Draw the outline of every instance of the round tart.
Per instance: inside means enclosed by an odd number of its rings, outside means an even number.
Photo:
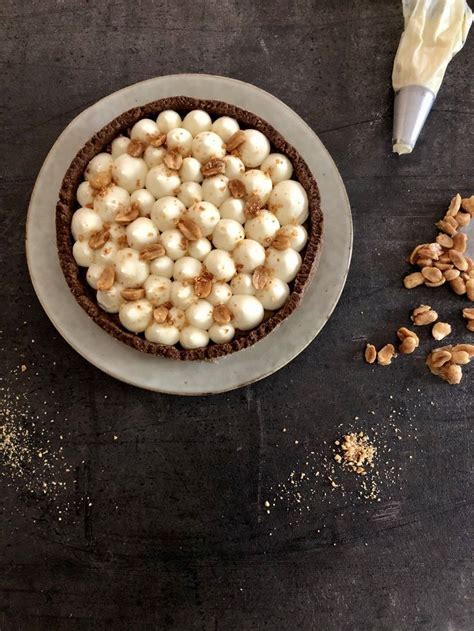
[[[323,228],[318,187],[303,158],[272,126],[254,114],[224,102],[171,96],[127,111],[99,131],[76,155],[65,175],[59,195],[56,218],[58,252],[63,273],[74,296],[91,318],[111,335],[138,350],[180,360],[212,359],[249,347],[271,332],[297,308],[318,262]]]

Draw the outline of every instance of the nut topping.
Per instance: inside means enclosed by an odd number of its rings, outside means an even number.
[[[118,213],[115,218],[115,221],[120,224],[127,224],[133,221],[138,217],[140,212],[138,204],[135,202],[133,202],[128,209],[123,210]]]
[[[164,157],[164,162],[167,167],[172,170],[179,170],[182,165],[183,159],[180,153],[176,150],[172,150],[166,154],[165,159]]]
[[[246,189],[244,183],[237,179],[229,180],[228,187],[231,194],[234,198],[239,199],[244,197],[246,193]]]
[[[195,221],[188,217],[182,217],[178,222],[177,227],[188,241],[196,241],[202,237],[202,232],[200,227]]]
[[[230,153],[236,149],[244,142],[246,137],[244,132],[241,130],[236,131],[229,139],[226,144],[226,150]]]
[[[88,243],[91,248],[95,250],[103,247],[108,240],[110,235],[109,228],[104,228],[97,232],[93,233],[89,239]]]
[[[166,139],[166,134],[164,133],[160,133],[158,134],[150,137],[149,141],[151,146],[156,148],[160,147],[165,143]]]
[[[106,267],[101,274],[97,282],[97,289],[100,291],[107,291],[111,289],[113,285],[115,278],[115,271],[114,267]]]
[[[108,171],[106,172],[100,172],[94,177],[89,180],[91,187],[97,191],[100,191],[107,188],[112,182],[112,174]]]
[[[273,240],[272,239],[271,246],[275,249],[281,251],[285,250],[289,248],[291,244],[291,240],[290,239],[287,235],[283,234],[278,234],[277,232],[277,234]]]
[[[433,267],[423,267],[421,271],[424,278],[431,283],[439,283],[440,281],[444,281],[443,275],[441,271],[437,268]]]
[[[145,288],[124,288],[121,292],[121,297],[128,301],[133,301],[141,299],[145,297]]]
[[[226,305],[217,305],[213,310],[213,318],[216,323],[220,325],[224,325],[229,323],[232,318],[232,313]]]
[[[199,298],[207,298],[210,294],[212,290],[212,275],[205,273],[195,279],[194,284],[194,291],[195,295]]]
[[[270,278],[268,270],[263,266],[258,266],[254,271],[252,277],[252,283],[256,290],[264,289]]]
[[[451,200],[450,205],[446,213],[445,218],[450,217],[455,217],[457,214],[461,206],[461,197],[459,193],[457,193]]]
[[[224,160],[218,158],[209,160],[206,164],[201,167],[201,172],[204,177],[208,177],[216,175],[225,173],[226,164]]]
[[[163,245],[156,243],[158,244],[151,244],[141,251],[139,256],[140,260],[148,262],[156,259],[165,255],[166,251]]]
[[[131,156],[137,158],[141,157],[145,149],[145,145],[140,141],[136,139],[132,139],[129,144],[127,148],[127,153]]]
[[[165,322],[168,316],[169,311],[167,307],[163,305],[160,306],[154,309],[153,313],[153,317],[155,321],[159,324],[161,324]]]
[[[258,215],[263,206],[263,204],[261,200],[257,194],[253,193],[248,199],[246,205],[244,209],[246,216],[250,217],[254,217]]]

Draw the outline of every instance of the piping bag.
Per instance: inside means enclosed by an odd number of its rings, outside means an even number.
[[[403,0],[404,29],[395,58],[392,77],[393,88],[395,92],[393,132],[393,151],[399,154],[411,153],[435,99],[444,77],[447,66],[456,53],[460,51],[464,44],[473,19],[473,14],[465,0]]]

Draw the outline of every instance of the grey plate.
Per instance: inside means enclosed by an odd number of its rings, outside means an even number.
[[[335,164],[317,136],[296,113],[270,94],[250,84],[219,76],[184,74],[159,77],[130,86],[104,98],[77,116],[62,133],[50,151],[40,171],[31,197],[27,223],[26,248],[29,271],[38,298],[55,327],[70,345],[92,364],[115,378],[145,389],[183,395],[198,395],[224,392],[259,380],[282,368],[302,351],[316,336],[327,321],[339,299],[347,276],[352,250],[352,223],[350,207],[344,185]],[[299,309],[274,332],[249,349],[223,358],[216,362],[178,362],[141,353],[114,339],[93,322],[75,301],[62,274],[55,246],[55,205],[63,176],[75,154],[95,132],[124,111],[156,99],[178,95],[223,100],[256,113],[273,125],[303,156],[317,180],[321,193],[324,216],[324,239],[319,267]]]

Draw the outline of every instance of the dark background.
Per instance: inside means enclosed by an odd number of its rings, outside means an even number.
[[[0,628],[4,631],[29,629],[318,630],[425,630],[467,631],[474,624],[471,616],[469,450],[474,404],[471,366],[459,386],[451,387],[431,375],[423,364],[431,343],[428,330],[421,330],[422,344],[413,357],[399,358],[390,368],[368,367],[360,354],[368,338],[378,345],[393,340],[396,327],[407,324],[411,308],[426,301],[454,326],[453,340],[473,341],[459,314],[464,301],[445,288],[402,290],[406,253],[417,243],[434,238],[433,222],[441,217],[453,193],[474,194],[474,126],[473,35],[452,63],[414,155],[399,158],[391,154],[392,96],[390,71],[403,24],[399,0],[229,1],[95,2],[2,0],[0,13],[3,30],[0,46],[1,116],[1,309],[2,397],[19,397],[34,454],[16,475],[7,462],[1,470]],[[346,289],[332,318],[315,342],[287,367],[264,381],[228,394],[204,398],[179,398],[142,391],[109,378],[84,361],[57,334],[38,303],[29,280],[24,253],[24,227],[29,196],[42,161],[64,126],[87,106],[121,87],[154,76],[187,71],[221,74],[251,82],[282,99],[314,128],[338,164],[351,200],[355,232],[354,253]],[[379,445],[380,501],[358,497],[359,479],[334,472],[346,490],[330,487],[331,443],[351,427],[370,432]],[[293,491],[276,492],[290,474],[314,468],[299,504]],[[63,483],[58,493],[40,493],[42,481]],[[46,444],[50,453],[51,469],[36,452]],[[267,515],[264,501],[274,504]]]

